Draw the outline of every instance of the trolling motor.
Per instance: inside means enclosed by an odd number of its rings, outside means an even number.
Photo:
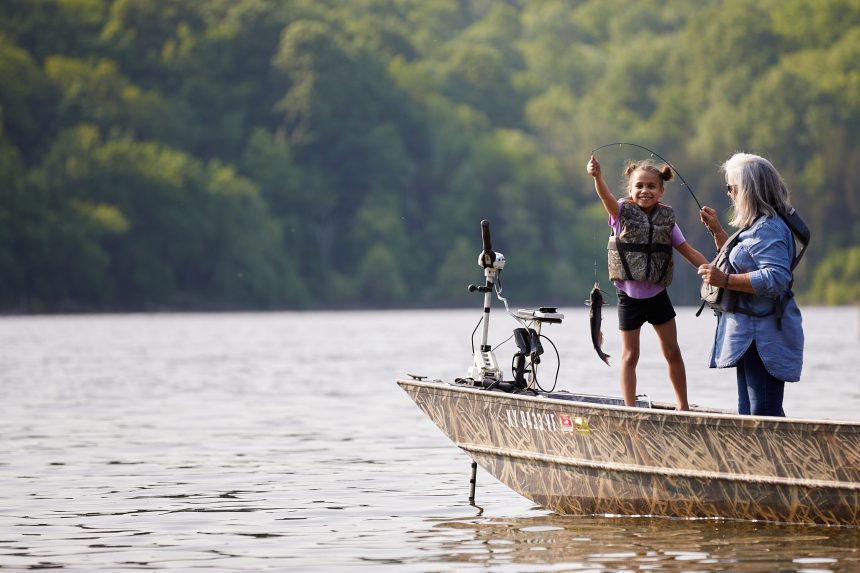
[[[479,292],[484,294],[484,301],[481,342],[478,350],[474,351],[473,362],[467,372],[467,379],[474,385],[489,389],[497,389],[509,392],[520,390],[533,389],[537,386],[536,368],[544,351],[540,339],[540,331],[542,323],[561,323],[563,316],[555,307],[542,307],[538,309],[520,309],[515,313],[510,312],[506,299],[502,297],[498,279],[505,264],[504,254],[492,251],[489,223],[487,220],[481,220],[481,227],[483,248],[478,258],[478,266],[484,269],[485,282],[483,286],[469,285],[469,292]],[[513,381],[504,381],[502,371],[488,342],[489,321],[493,291],[504,304],[507,312],[524,326],[514,330],[513,336],[518,349],[512,360],[512,369]]]
[[[544,349],[540,342],[540,330],[542,323],[560,323],[564,317],[553,307],[542,307],[536,310],[530,309],[519,309],[516,314],[510,312],[506,299],[501,296],[501,288],[496,286],[501,272],[505,265],[504,255],[492,250],[489,226],[489,221],[481,220],[482,248],[478,258],[478,266],[484,269],[485,282],[483,286],[471,284],[468,288],[469,292],[479,292],[484,294],[481,343],[479,349],[473,353],[473,362],[467,371],[467,380],[457,379],[457,382],[465,383],[490,390],[501,390],[507,392],[533,389],[537,386],[536,369]],[[502,371],[488,342],[489,320],[493,290],[505,305],[506,311],[524,326],[514,330],[514,336],[518,349],[513,358],[512,369],[514,379],[511,383],[503,381]],[[475,494],[477,471],[477,463],[473,459],[471,469],[469,503],[475,506]]]

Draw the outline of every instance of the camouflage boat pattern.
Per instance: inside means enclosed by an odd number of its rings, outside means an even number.
[[[512,489],[540,505],[562,514],[604,514],[664,516],[687,518],[720,518],[860,526],[860,424],[854,423],[748,416],[703,409],[680,413],[668,405],[641,403],[645,407],[629,408],[561,392],[537,396],[488,391],[462,384],[434,381],[400,380],[396,381],[437,426],[484,469]]]

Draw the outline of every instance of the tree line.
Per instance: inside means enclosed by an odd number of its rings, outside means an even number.
[[[860,173],[860,0],[711,0],[693,3],[680,0],[349,0],[4,0],[0,13],[0,311],[30,312],[193,309],[277,309],[457,306],[479,303],[465,286],[479,281],[480,219],[490,219],[495,248],[508,257],[502,279],[514,304],[580,304],[596,279],[607,283],[605,246],[609,228],[584,167],[593,149],[610,142],[633,142],[658,151],[682,174],[687,185],[672,182],[664,199],[675,207],[685,236],[707,256],[714,246],[696,216],[696,199],[729,215],[718,165],[737,149],[765,155],[781,170],[813,235],[813,244],[796,274],[795,291],[808,303],[841,304],[860,301],[860,195],[853,187]],[[597,151],[617,195],[623,194],[621,163],[648,153],[632,146],[611,146]],[[679,268],[671,292],[676,303],[695,303],[699,289],[694,269]]]

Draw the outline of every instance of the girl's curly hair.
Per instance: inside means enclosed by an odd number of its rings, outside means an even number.
[[[637,161],[630,161],[625,165],[624,176],[629,179],[630,175],[637,170],[644,170],[649,171],[657,175],[663,182],[670,181],[674,175],[672,168],[667,164],[658,164],[649,159]]]

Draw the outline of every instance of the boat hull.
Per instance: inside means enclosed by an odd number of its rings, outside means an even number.
[[[545,507],[564,514],[655,515],[688,518],[722,518],[839,525],[860,525],[860,424],[847,423],[619,407],[568,400],[505,394],[438,382],[400,381],[397,381],[438,427],[488,472],[515,491]]]

